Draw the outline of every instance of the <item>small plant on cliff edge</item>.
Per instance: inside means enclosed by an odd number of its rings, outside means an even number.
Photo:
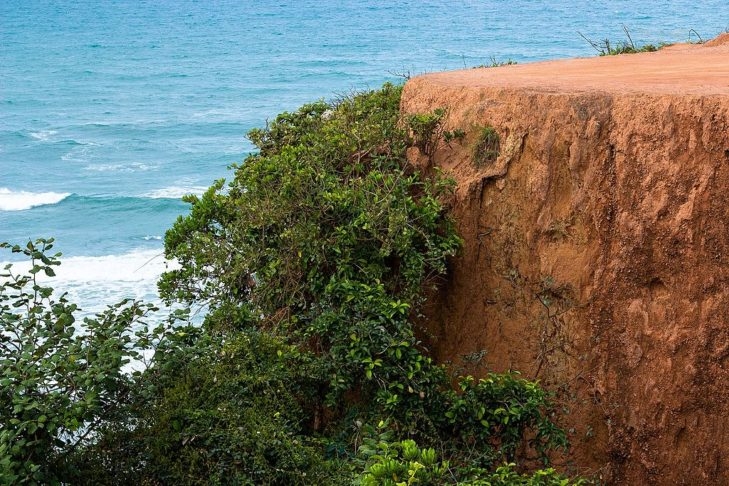
[[[476,167],[481,167],[486,164],[496,161],[499,155],[500,145],[500,139],[498,134],[494,128],[490,126],[482,128],[478,139],[473,151],[473,161]]]
[[[661,42],[657,45],[651,44],[645,44],[641,46],[637,46],[634,42],[627,27],[622,26],[626,36],[626,40],[613,42],[608,39],[600,41],[594,41],[588,38],[580,32],[577,33],[596,50],[599,56],[606,56],[626,54],[631,54],[645,52],[654,52],[670,44]]]
[[[499,61],[492,55],[488,64],[483,64],[473,67],[473,69],[486,68],[490,68],[514,65],[519,64],[510,58],[505,61]]]
[[[412,135],[413,144],[425,155],[431,155],[435,150],[442,135],[442,123],[446,112],[444,108],[439,108],[429,113],[417,114],[409,115],[406,120],[408,128]]]
[[[453,141],[456,140],[460,141],[464,139],[466,134],[464,130],[459,128],[454,128],[456,129],[445,131],[443,133],[443,139],[447,145],[448,144]]]

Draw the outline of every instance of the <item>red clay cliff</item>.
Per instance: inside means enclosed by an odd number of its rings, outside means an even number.
[[[729,484],[729,141],[729,33],[703,45],[677,45],[651,53],[579,59],[431,74],[412,78],[405,86],[402,108],[405,113],[424,113],[440,107],[448,110],[444,130],[464,130],[465,137],[441,143],[432,154],[410,153],[412,162],[441,168],[458,182],[453,210],[465,244],[461,255],[452,262],[451,276],[429,307],[428,342],[438,359],[455,361],[467,353],[486,351],[483,360],[491,370],[517,370],[556,391],[573,447],[561,465],[574,472],[600,477],[609,484]],[[474,149],[485,126],[492,126],[499,135],[498,159],[474,160]]]

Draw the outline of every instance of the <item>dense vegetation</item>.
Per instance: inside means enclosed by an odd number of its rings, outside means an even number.
[[[554,424],[549,395],[536,384],[512,374],[457,378],[454,390],[450,371],[432,361],[418,339],[415,326],[428,288],[438,284],[461,243],[445,210],[452,184],[437,173],[423,175],[408,164],[404,151],[413,145],[428,153],[438,141],[441,112],[399,120],[400,87],[385,85],[382,89],[348,97],[333,103],[317,102],[277,117],[271,124],[248,135],[259,150],[235,168],[231,183],[217,182],[201,197],[187,197],[192,209],[166,233],[165,254],[181,265],[162,276],[159,289],[164,299],[207,310],[203,325],[189,325],[179,313],[153,329],[143,324],[150,309],[136,302],[124,302],[81,324],[74,321],[75,306],[35,279],[40,272],[52,275],[58,256],[48,256],[49,241],[12,249],[34,259],[30,275],[16,275],[8,267],[0,291],[0,317],[4,329],[0,349],[0,477],[5,483],[142,484],[473,484],[574,484],[549,468],[526,474],[515,462],[529,453],[546,461],[550,450],[567,447],[564,433]],[[123,370],[132,359],[137,371]]]

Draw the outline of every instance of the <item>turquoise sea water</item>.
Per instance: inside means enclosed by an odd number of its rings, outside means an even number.
[[[155,281],[165,264],[161,256],[163,231],[187,208],[179,199],[184,193],[200,193],[215,179],[228,176],[227,166],[243,159],[251,147],[244,136],[249,129],[260,126],[280,112],[319,98],[329,99],[353,90],[379,87],[383,81],[400,79],[393,73],[417,73],[466,67],[509,59],[521,62],[596,54],[577,32],[593,39],[622,39],[624,24],[636,42],[686,41],[692,28],[706,40],[729,28],[729,6],[725,0],[697,1],[481,1],[226,1],[158,0],[76,1],[0,0],[0,241],[22,243],[30,238],[53,236],[65,258],[55,287],[69,292],[90,311],[128,296],[155,300]]]

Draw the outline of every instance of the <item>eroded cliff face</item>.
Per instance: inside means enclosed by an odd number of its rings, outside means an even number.
[[[520,370],[526,377],[537,378],[557,392],[574,450],[562,461],[575,472],[598,475],[610,484],[729,484],[729,174],[729,37],[725,36],[701,46],[679,45],[654,53],[561,61],[426,75],[407,82],[401,107],[405,113],[424,113],[440,107],[447,110],[446,130],[463,129],[466,137],[441,144],[429,155],[412,150],[412,162],[440,168],[457,180],[454,214],[465,245],[461,255],[452,262],[450,278],[429,308],[431,348],[439,359],[458,361],[459,356],[485,350],[484,361],[491,370]],[[474,161],[474,149],[483,127],[492,125],[500,137],[499,157],[494,161]]]

